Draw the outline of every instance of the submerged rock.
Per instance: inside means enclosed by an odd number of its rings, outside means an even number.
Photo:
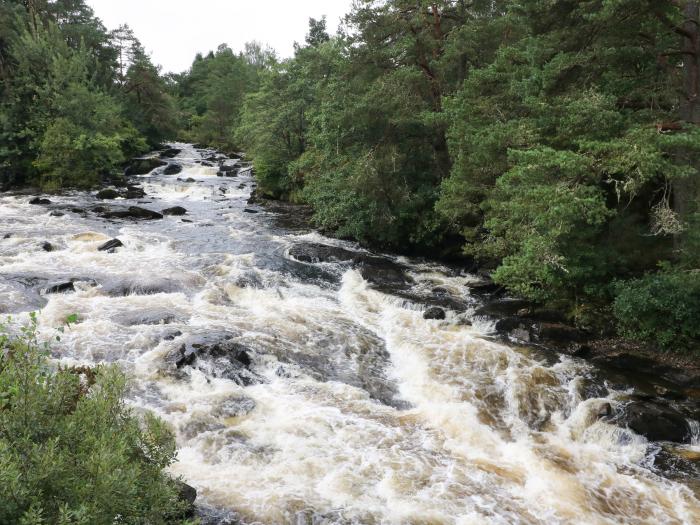
[[[41,245],[42,250],[47,252],[51,252],[55,250],[55,248],[50,242],[46,241],[44,241]]]

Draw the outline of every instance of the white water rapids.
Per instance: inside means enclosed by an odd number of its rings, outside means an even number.
[[[27,196],[0,196],[0,315],[12,314],[15,323],[25,322],[31,310],[38,310],[41,335],[48,339],[72,312],[80,319],[54,347],[54,357],[70,364],[117,362],[132,376],[130,402],[138,409],[149,409],[173,425],[180,449],[173,471],[199,490],[198,501],[214,516],[227,516],[248,524],[685,524],[700,524],[700,500],[690,485],[664,477],[650,467],[656,449],[643,438],[597,418],[602,405],[621,402],[613,388],[598,396],[587,394],[594,370],[585,362],[567,357],[547,359],[533,349],[508,346],[488,337],[491,326],[473,317],[473,307],[460,314],[449,312],[445,321],[423,319],[423,306],[372,288],[357,270],[345,263],[302,263],[288,256],[290,247],[300,243],[322,243],[359,251],[356,245],[277,225],[271,212],[245,205],[253,183],[248,173],[234,178],[216,178],[216,167],[202,167],[200,151],[179,143],[182,173],[172,177],[154,173],[140,178],[147,195],[140,206],[157,211],[180,204],[189,214],[155,221],[111,221],[68,210],[105,204],[82,192],[49,198],[64,208],[65,216],[52,216],[46,207],[29,205]],[[216,359],[177,369],[171,355],[194,338],[212,342],[227,337],[249,350],[253,380],[244,385],[217,371]],[[477,305],[467,286],[472,278],[435,264],[401,260],[410,270],[415,295],[438,287],[466,305]],[[45,295],[42,288],[69,279],[76,280],[74,293]],[[96,251],[99,245],[116,236],[125,244],[113,253]],[[54,252],[42,251],[43,240],[55,246]]]

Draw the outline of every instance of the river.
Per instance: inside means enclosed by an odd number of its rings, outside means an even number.
[[[173,160],[185,168],[178,175],[163,175],[160,169],[138,178],[146,194],[137,205],[157,211],[174,206],[186,207],[187,214],[150,221],[100,218],[90,207],[125,205],[124,201],[104,202],[80,191],[51,197],[52,206],[29,205],[27,195],[0,195],[0,315],[12,314],[14,323],[25,322],[31,310],[39,310],[40,335],[49,339],[70,313],[80,318],[53,347],[53,356],[65,364],[119,363],[132,378],[129,399],[135,410],[150,409],[172,425],[180,448],[173,472],[198,489],[201,512],[213,522],[320,524],[700,524],[698,488],[652,469],[658,446],[597,416],[606,402],[617,408],[624,400],[625,392],[598,381],[595,369],[583,360],[547,355],[533,347],[521,347],[493,338],[493,323],[474,314],[481,300],[468,289],[476,277],[436,264],[396,257],[390,259],[407,269],[407,281],[398,294],[369,283],[358,268],[347,261],[303,262],[289,254],[293,247],[327,245],[363,256],[361,247],[285,223],[274,212],[246,203],[254,183],[248,171],[233,177],[216,177],[217,168],[202,165],[203,152],[187,144],[173,145],[183,151]],[[424,320],[424,304],[407,298],[427,296],[436,291],[464,307],[448,311],[445,320]],[[47,286],[72,280],[74,292],[45,294]],[[115,236],[125,245],[111,252],[96,248]],[[50,242],[54,251],[42,250],[42,242]],[[700,452],[697,441],[687,450]]]

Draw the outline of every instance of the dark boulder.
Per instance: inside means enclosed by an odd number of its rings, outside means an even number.
[[[142,198],[146,196],[146,194],[142,187],[133,185],[128,185],[127,190],[125,194],[125,199],[138,199]]]
[[[104,189],[100,191],[96,194],[96,198],[104,200],[112,200],[117,198],[121,196],[119,192],[114,189],[108,188],[109,189]]]
[[[691,430],[688,422],[684,416],[674,408],[655,401],[634,401],[626,406],[617,422],[652,441],[667,441],[679,443],[690,443]]]
[[[29,204],[34,205],[49,205],[53,202],[46,198],[35,197],[37,198],[30,199]]]
[[[547,342],[557,344],[569,344],[586,340],[586,334],[582,331],[573,326],[562,323],[555,323],[543,322],[535,324],[534,329],[534,334],[537,339],[543,342]]]
[[[209,167],[213,167],[214,165],[213,163],[206,161],[198,161],[200,162],[202,166]]]
[[[181,151],[180,149],[174,148],[168,148],[159,155],[163,158],[173,158],[177,156]]]
[[[489,302],[475,311],[475,315],[491,316],[496,317],[514,316],[521,310],[531,304],[526,301],[518,299],[508,298],[504,298]]]
[[[55,250],[55,248],[50,242],[46,241],[44,241],[41,245],[42,250],[47,252],[51,252]]]
[[[184,208],[180,206],[174,206],[176,207],[167,208],[162,210],[162,214],[164,215],[177,216],[181,216],[187,214],[187,210]]]
[[[44,290],[44,294],[58,294],[72,292],[76,291],[75,290],[74,284],[73,281],[63,282],[51,285]]]
[[[177,498],[182,506],[182,512],[179,518],[189,519],[194,517],[195,513],[195,503],[197,496],[197,492],[195,488],[180,480],[173,480],[175,487],[177,490]]]
[[[242,211],[245,213],[254,214],[260,213],[258,211],[250,208],[246,208]]]
[[[116,238],[105,243],[98,247],[98,251],[107,251],[111,253],[117,248],[124,246],[122,242]]]
[[[355,252],[338,247],[320,244],[296,244],[290,248],[289,255],[299,261],[309,263],[334,262],[352,262],[358,254]]]
[[[65,215],[65,213],[60,211],[55,210],[51,212],[50,213],[49,215],[53,217],[61,217]]]
[[[141,159],[134,159],[124,172],[126,176],[144,175],[149,173],[159,167],[165,166],[168,163],[156,158],[145,158]]]
[[[423,315],[423,318],[429,320],[444,320],[446,317],[446,313],[442,308],[436,307],[431,307],[426,310]]]
[[[136,206],[132,206],[125,210],[114,210],[106,211],[101,217],[110,219],[113,218],[128,218],[148,220],[162,219],[163,215],[157,212]]]
[[[197,181],[194,178],[190,177],[186,179],[185,178],[184,182],[189,183],[194,183]]]
[[[181,165],[175,163],[171,163],[164,169],[162,173],[165,175],[174,175],[180,173],[183,169]]]
[[[219,168],[219,170],[225,173],[237,172],[238,168],[237,166],[233,166],[221,165]]]
[[[386,288],[405,287],[414,281],[406,274],[406,268],[388,258],[362,254],[356,257],[354,261],[364,279],[373,285]]]
[[[496,295],[504,291],[503,287],[495,283],[490,279],[485,279],[480,281],[469,283],[467,286],[471,293],[479,295]]]

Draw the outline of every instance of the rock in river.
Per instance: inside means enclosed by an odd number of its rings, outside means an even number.
[[[618,423],[628,427],[638,434],[642,435],[651,441],[667,441],[681,443],[690,443],[691,430],[688,422],[684,416],[672,407],[653,401],[634,401],[625,407],[623,414]]]
[[[104,200],[112,200],[120,197],[120,193],[114,189],[108,188],[100,191],[96,194],[96,198]]]
[[[132,206],[125,210],[109,210],[100,215],[104,218],[112,219],[113,218],[128,218],[148,220],[158,219],[162,219],[163,215],[157,212],[136,206]]]
[[[163,170],[163,174],[166,175],[174,175],[180,173],[183,169],[181,165],[175,163],[171,163]]]
[[[125,175],[130,176],[147,174],[159,167],[166,165],[168,163],[156,158],[142,158],[140,159],[134,159],[129,167],[125,171]]]
[[[167,208],[162,210],[162,214],[164,215],[177,216],[181,216],[187,214],[187,210],[184,208],[180,206],[174,206],[176,207]]]
[[[423,315],[423,318],[429,320],[444,320],[446,317],[445,311],[439,307],[431,307],[426,310]]]
[[[122,247],[123,243],[118,239],[116,238],[109,241],[108,241],[99,247],[98,246],[98,251],[107,251],[111,253],[117,248]]]
[[[35,205],[48,205],[52,203],[49,199],[36,197],[36,198],[30,200],[28,204]]]

